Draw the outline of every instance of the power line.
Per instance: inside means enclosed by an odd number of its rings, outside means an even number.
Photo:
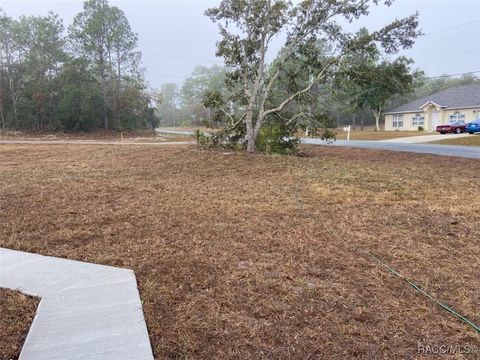
[[[217,60],[211,59],[207,59],[188,57],[178,56],[161,54],[147,53],[143,53],[143,55],[156,57],[160,57],[174,59],[181,60],[209,62],[216,63],[220,62],[222,60],[216,59]]]
[[[202,61],[216,63],[222,60],[210,58],[210,59],[190,57],[161,54],[151,53],[143,53],[142,55],[167,58],[183,60]],[[424,37],[434,35],[452,30],[458,28],[478,23],[480,23],[480,19],[460,24],[450,27],[442,29],[437,30],[423,35]],[[460,55],[462,54],[457,54]]]
[[[460,76],[464,75],[468,75],[479,74],[480,70],[476,71],[466,72],[461,73],[441,75],[432,77],[427,77],[427,79],[433,79],[444,78]],[[170,78],[186,78],[190,76],[192,74],[182,76],[180,75],[157,74],[154,73],[146,73],[147,76],[156,76]]]
[[[144,75],[151,76],[167,77],[170,78],[185,78],[191,75],[192,74],[182,76],[180,75],[176,75],[160,74],[151,73],[147,73]]]
[[[204,59],[200,58],[186,57],[170,55],[159,54],[147,53],[143,53],[143,55],[159,57],[175,59],[179,60],[198,61],[206,62],[217,63],[221,62],[221,60]],[[480,52],[480,50],[475,50],[461,53],[451,54],[446,56],[435,58],[426,59],[415,62],[419,64],[434,61],[461,56],[472,54]],[[176,76],[157,74],[150,74],[154,76],[177,77],[185,77],[183,76]],[[480,23],[480,20],[476,21]]]
[[[436,58],[426,59],[420,61],[416,61],[416,63],[422,63],[440,60],[450,58],[455,57],[472,54],[480,52],[480,50],[475,50],[473,51],[466,52],[460,53],[452,54],[445,56]]]
[[[442,75],[434,77],[429,77],[426,79],[434,79],[445,78],[458,76],[467,75],[471,75],[475,74],[480,73],[480,70],[476,71],[475,71],[460,73],[456,74]]]
[[[424,37],[438,34],[462,27],[463,27],[477,23],[480,23],[480,19],[479,19],[465,23],[460,24],[450,27],[438,30],[425,34]]]

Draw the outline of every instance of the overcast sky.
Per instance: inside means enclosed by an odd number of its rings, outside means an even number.
[[[191,72],[196,65],[222,64],[222,60],[215,57],[215,44],[218,39],[217,27],[203,14],[205,9],[217,5],[220,1],[192,0],[145,0],[141,1],[123,0],[110,0],[110,4],[117,6],[124,11],[133,29],[139,36],[139,47],[143,54],[143,63],[146,70],[146,77],[151,86],[158,87],[163,83],[172,82],[180,84]],[[390,7],[381,6],[372,8],[371,14],[357,23],[351,30],[364,26],[374,30],[397,18],[419,11],[421,28],[426,35],[418,40],[413,48],[403,53],[415,60],[416,64],[430,76],[468,72],[480,70],[480,0],[398,0]],[[0,7],[10,16],[15,18],[21,15],[46,15],[49,10],[59,14],[63,19],[66,28],[72,22],[73,18],[82,8],[82,1],[72,0],[0,0]]]

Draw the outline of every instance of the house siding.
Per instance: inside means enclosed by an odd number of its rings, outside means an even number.
[[[413,126],[412,123],[413,119],[417,114],[421,114],[425,119],[425,125],[427,125],[427,115],[429,114],[422,111],[418,111],[420,112],[411,113],[395,114],[396,115],[403,115],[403,127],[393,127],[393,122],[394,114],[387,114],[385,116],[385,131],[418,131],[418,125]]]
[[[393,118],[394,114],[385,114],[385,131],[418,131],[418,126],[412,125],[412,121],[416,114],[420,114],[424,116],[425,120],[425,124],[424,129],[434,131],[432,124],[432,112],[434,109],[428,108],[424,111],[420,110],[417,112],[412,112],[398,113],[398,115],[403,115],[403,127],[399,128],[393,127]],[[445,124],[449,122],[450,116],[457,112],[457,111],[464,115],[465,115],[465,121],[468,122],[472,121],[480,116],[480,106],[478,109],[472,108],[448,109],[443,109],[439,111],[440,115],[440,124]]]

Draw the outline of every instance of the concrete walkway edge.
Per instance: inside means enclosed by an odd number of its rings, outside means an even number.
[[[41,298],[36,314],[20,355],[20,360],[81,360],[91,359],[100,360],[152,360],[153,356],[138,290],[135,276],[132,270],[112,267],[58,258],[0,248],[0,287],[16,290]]]

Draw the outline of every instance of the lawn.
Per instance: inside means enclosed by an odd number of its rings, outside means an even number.
[[[471,191],[477,188],[480,163],[462,159],[443,161],[434,156],[328,147],[306,148],[309,158],[254,155],[201,150],[194,147],[125,147],[54,145],[0,145],[0,212],[0,245],[8,248],[133,269],[136,273],[150,337],[156,358],[298,358],[418,358],[417,345],[461,345],[480,346],[480,334],[443,310],[383,268],[365,252],[371,252],[475,323],[480,324],[480,198]]]
[[[436,144],[451,145],[472,146],[480,146],[480,134],[476,134],[467,137],[457,138],[451,138],[443,140],[436,141],[434,142],[430,142],[430,144]]]
[[[128,142],[139,143],[152,142],[157,143],[183,141],[194,141],[193,137],[188,135],[177,135],[159,134],[152,130],[141,130],[120,132],[108,130],[110,131],[81,132],[68,132],[64,133],[60,132],[53,133],[49,132],[44,133],[38,132],[23,132],[9,131],[5,132],[0,130],[0,140],[15,140],[19,141],[23,140],[32,141],[89,141],[95,141]]]
[[[38,299],[24,295],[18,292],[0,288],[0,360],[7,360],[18,359],[19,355],[33,319],[35,315],[38,304]]]
[[[367,129],[363,131],[359,130],[351,131],[350,140],[384,140],[415,136],[432,135],[431,132],[405,131],[384,131],[382,130],[377,132],[371,129]],[[336,129],[335,131],[337,134],[337,139],[342,140],[347,139],[347,133],[341,129]]]

